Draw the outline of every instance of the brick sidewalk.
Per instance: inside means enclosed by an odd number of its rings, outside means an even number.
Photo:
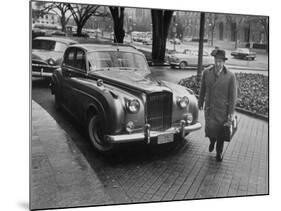
[[[222,163],[216,162],[215,156],[215,152],[209,153],[208,148],[209,143],[208,139],[204,137],[204,130],[197,131],[187,136],[188,142],[164,153],[160,153],[152,150],[148,150],[143,152],[129,152],[131,149],[113,158],[121,161],[105,167],[97,174],[109,176],[107,180],[101,181],[107,184],[107,187],[112,187],[118,185],[124,196],[128,198],[127,202],[165,201],[174,200],[206,198],[232,196],[237,196],[263,194],[268,194],[268,123],[239,113],[239,129],[230,144],[226,143],[224,150],[224,158]],[[200,112],[200,121],[204,123],[202,112]],[[111,196],[116,204],[119,200]],[[106,181],[116,181],[112,183]],[[145,154],[145,156],[137,154]]]
[[[64,207],[85,206],[92,205],[111,204],[112,202],[109,196],[104,191],[103,186],[97,176],[73,142],[58,125],[54,119],[43,109],[36,103],[32,100],[32,128],[31,151],[31,164],[30,175],[31,179],[30,183],[31,199],[31,209],[38,209]]]

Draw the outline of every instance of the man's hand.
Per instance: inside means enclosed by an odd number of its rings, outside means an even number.
[[[234,116],[233,114],[229,114],[227,118],[227,120],[224,125],[227,126],[231,126]]]

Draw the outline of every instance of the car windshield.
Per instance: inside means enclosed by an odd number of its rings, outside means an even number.
[[[238,52],[243,53],[249,53],[249,49],[245,48],[240,48],[239,47]]]
[[[199,55],[199,51],[197,50],[193,50],[185,49],[183,53],[188,54],[195,55],[193,56],[198,56]],[[209,53],[207,51],[203,51],[203,56],[209,56]]]
[[[67,47],[67,45],[61,42],[57,42],[52,40],[43,40],[39,39],[37,40],[33,40],[32,45],[32,49],[42,50],[53,51],[65,51],[65,50]]]
[[[150,72],[145,59],[142,55],[135,53],[128,52],[112,51],[103,51],[99,52],[92,52],[88,54],[88,58],[90,65],[91,68],[94,72],[95,70],[108,69],[113,70],[117,68],[123,70],[131,70],[140,71],[145,73],[149,73]]]

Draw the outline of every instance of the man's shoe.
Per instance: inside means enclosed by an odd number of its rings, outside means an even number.
[[[214,149],[215,142],[211,142],[209,146],[209,152],[212,152]]]
[[[221,162],[223,160],[222,153],[217,153],[216,157],[216,161]]]

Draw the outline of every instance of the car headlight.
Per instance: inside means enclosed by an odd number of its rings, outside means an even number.
[[[55,60],[52,58],[51,57],[48,61],[48,64],[51,65],[55,65]]]
[[[188,97],[184,96],[185,97],[178,97],[177,99],[177,103],[180,108],[186,108],[188,106],[189,102],[189,101]]]
[[[138,100],[136,99],[132,99],[134,100],[129,100],[127,101],[127,105],[126,105],[128,110],[133,113],[137,113],[138,112],[140,108],[140,104]]]

